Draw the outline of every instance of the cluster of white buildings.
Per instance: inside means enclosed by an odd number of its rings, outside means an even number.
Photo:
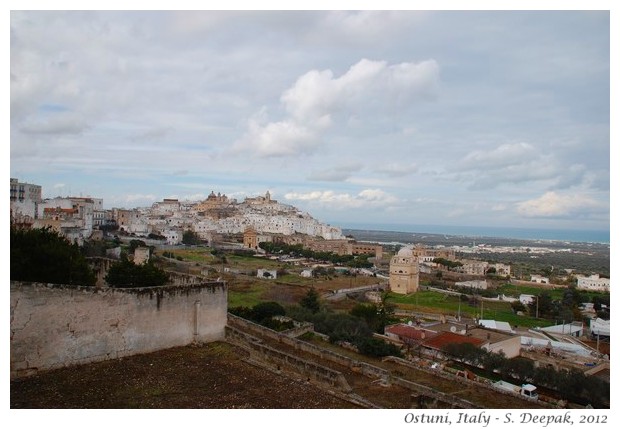
[[[95,229],[104,223],[106,216],[106,212],[103,208],[103,200],[98,198],[84,197],[58,197],[44,200],[41,196],[41,186],[20,182],[12,177],[10,181],[11,195],[10,200],[11,220],[14,224],[25,227],[40,228],[49,227],[71,240],[80,243],[85,239],[91,237]]]
[[[49,226],[71,239],[79,242],[90,237],[99,226],[107,224],[115,224],[124,232],[141,236],[154,234],[165,237],[166,243],[172,245],[181,243],[184,231],[191,230],[203,239],[210,240],[213,234],[234,234],[243,233],[249,226],[262,233],[288,235],[303,234],[328,240],[343,239],[342,229],[321,223],[307,213],[303,213],[293,206],[279,203],[272,199],[269,191],[263,196],[247,198],[240,203],[221,194],[212,193],[206,200],[199,202],[181,202],[176,199],[165,199],[148,207],[127,210],[121,209],[103,210],[103,199],[87,197],[59,197],[42,200],[41,195],[41,186],[23,183],[11,177],[11,218],[14,223],[34,228]]]
[[[293,206],[279,203],[271,198],[268,191],[264,197],[246,198],[241,204],[234,199],[229,199],[224,195],[212,193],[205,201],[192,203],[169,199],[155,203],[149,208],[136,209],[128,213],[124,213],[123,221],[118,224],[124,231],[141,235],[155,233],[166,237],[167,244],[177,244],[181,242],[184,231],[191,230],[204,240],[210,240],[213,234],[240,234],[250,228],[262,233],[287,235],[304,234],[329,240],[344,238],[340,228],[321,223],[307,213],[303,213]]]

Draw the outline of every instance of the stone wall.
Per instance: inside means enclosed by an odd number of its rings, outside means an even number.
[[[314,355],[322,361],[331,361],[371,378],[380,379],[386,382],[398,385],[418,394],[422,394],[431,399],[459,408],[473,409],[479,408],[472,403],[452,395],[445,394],[426,386],[396,377],[390,371],[371,364],[348,357],[340,354],[288,336],[229,313],[228,320],[227,339],[232,340],[239,340],[245,337],[246,343],[252,346],[259,341],[254,335],[272,339],[301,351]],[[335,384],[336,377],[331,373],[329,378],[324,374],[314,371],[314,378],[325,381],[329,381]],[[405,360],[396,358],[388,358],[394,361],[406,362]],[[305,366],[306,372],[313,372],[311,367]]]
[[[224,282],[214,282],[182,287],[161,287],[134,289],[99,288],[19,282],[11,282],[10,293],[10,364],[11,378],[33,374],[39,371],[77,364],[81,364],[139,354],[197,342],[206,342],[224,339],[227,320],[227,288]]]
[[[324,366],[281,351],[263,344],[255,337],[230,326],[226,328],[227,340],[237,344],[246,349],[250,354],[250,358],[268,363],[280,369],[284,369],[290,371],[300,374],[317,383],[329,388],[337,388],[345,392],[350,392],[351,388],[344,377],[341,373]]]

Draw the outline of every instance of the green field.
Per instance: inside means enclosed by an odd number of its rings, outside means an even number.
[[[265,258],[249,256],[231,255],[226,255],[226,265],[237,268],[250,270],[263,269],[277,269],[285,266],[280,262]]]
[[[455,316],[460,313],[461,316],[466,317],[497,320],[507,322],[514,326],[523,326],[527,327],[548,326],[552,324],[548,321],[527,316],[519,316],[514,314],[509,303],[505,302],[493,302],[485,301],[483,305],[479,304],[475,307],[469,305],[467,301],[460,302],[459,297],[441,293],[434,291],[419,291],[419,292],[407,295],[401,295],[390,293],[387,301],[396,304],[399,308],[415,312],[441,313]]]
[[[547,288],[532,286],[526,286],[510,284],[504,284],[497,288],[497,293],[517,298],[522,294],[533,295],[538,295],[543,292],[547,292],[553,300],[562,299],[563,294],[566,288]]]
[[[242,291],[228,290],[228,307],[230,308],[242,306],[243,307],[252,307],[261,302],[265,300],[261,299],[265,292],[265,287],[260,284],[256,284]]]
[[[504,284],[497,288],[497,293],[518,298],[520,294],[537,295],[546,292],[550,295],[553,300],[562,300],[564,293],[567,288],[548,288],[532,286],[526,286],[510,284]],[[586,297],[592,302],[592,297],[597,296],[601,298],[608,297],[610,293],[587,291],[579,291],[581,296]]]
[[[165,251],[172,253],[176,257],[181,257],[183,261],[195,262],[209,264],[217,263],[220,260],[211,254],[211,248],[203,247],[199,247],[195,248],[181,248],[177,249],[167,250]]]

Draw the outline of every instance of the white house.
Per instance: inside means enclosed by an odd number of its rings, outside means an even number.
[[[479,289],[486,290],[488,285],[486,280],[471,280],[469,281],[456,282],[454,286],[461,287],[466,287],[475,289]]]
[[[258,269],[257,272],[257,277],[259,278],[263,278],[276,279],[277,277],[277,270]]]
[[[601,278],[598,274],[594,274],[588,277],[582,276],[578,277],[577,289],[591,290],[598,291],[609,291],[610,285],[610,278]]]

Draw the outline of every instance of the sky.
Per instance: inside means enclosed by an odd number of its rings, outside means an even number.
[[[610,11],[449,11],[38,11],[10,11],[10,177],[43,186],[43,197],[88,196],[103,198],[105,208],[149,206],[165,197],[199,201],[215,191],[240,200],[270,191],[274,199],[306,211],[321,221],[346,228],[361,224],[482,226],[609,230],[610,218]]]

